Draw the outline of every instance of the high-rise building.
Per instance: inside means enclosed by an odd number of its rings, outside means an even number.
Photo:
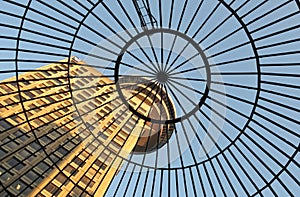
[[[0,196],[13,195],[28,196],[102,196],[115,176],[122,167],[123,159],[127,158],[129,154],[136,154],[156,150],[165,144],[173,132],[174,125],[170,124],[153,123],[135,115],[119,97],[115,87],[115,82],[101,73],[96,69],[75,57],[44,66],[35,70],[31,70],[0,82],[0,156],[1,160],[0,171]],[[175,111],[172,102],[166,93],[161,90],[159,85],[144,78],[120,78],[123,95],[127,98],[131,108],[149,118],[163,117],[168,120],[174,117]],[[137,80],[141,81],[138,85]]]

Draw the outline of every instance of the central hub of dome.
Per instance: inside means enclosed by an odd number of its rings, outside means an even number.
[[[169,77],[168,73],[164,71],[159,71],[156,75],[156,76],[158,82],[163,84],[167,82]]]
[[[136,116],[145,121],[162,125],[174,124],[195,115],[203,104],[208,96],[211,80],[211,73],[208,59],[197,42],[192,38],[185,34],[175,30],[162,28],[157,28],[153,29],[145,29],[130,39],[121,50],[115,64],[114,75],[114,79],[116,83],[116,87],[119,97],[132,113]],[[132,77],[138,77],[142,80],[135,80],[132,86],[137,88],[139,84],[146,84],[140,91],[135,92],[136,96],[144,102],[151,98],[147,105],[154,107],[153,100],[159,100],[165,97],[169,98],[167,102],[162,104],[174,105],[177,112],[171,115],[164,117],[161,116],[161,111],[154,116],[154,114],[149,114],[144,110],[140,110],[138,106],[134,106],[134,103],[130,103],[130,97],[125,91],[127,84],[122,82],[123,77],[127,78]]]

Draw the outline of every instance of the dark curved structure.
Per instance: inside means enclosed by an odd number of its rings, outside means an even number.
[[[163,122],[157,123],[150,120],[155,119],[174,119],[176,113],[175,112],[174,104],[166,92],[164,92],[160,85],[150,82],[146,84],[141,84],[136,86],[137,81],[148,81],[144,78],[136,77],[131,77],[127,78],[121,78],[118,82],[120,86],[129,86],[133,89],[122,88],[121,87],[122,91],[129,92],[135,95],[136,98],[147,105],[151,106],[151,112],[147,113],[139,108],[137,109],[132,109],[137,111],[140,114],[144,114],[148,117],[150,121],[145,120],[145,125],[147,125],[142,132],[132,153],[138,153],[142,154],[152,152],[159,149],[166,144],[172,135],[174,131],[175,124],[171,123]],[[150,87],[146,89],[145,87]]]

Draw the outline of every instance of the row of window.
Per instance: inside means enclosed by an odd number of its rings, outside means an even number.
[[[63,171],[64,173],[61,172],[56,175],[54,179],[47,184],[44,189],[53,195],[57,195],[62,192],[62,190],[61,186],[63,185],[67,185],[71,178],[71,177],[75,177],[79,171],[79,168],[82,168],[88,163],[86,162],[91,155],[90,153],[85,150],[82,150],[79,155],[75,156],[71,161],[71,162],[64,167]],[[100,167],[103,171],[107,166],[98,159],[97,158],[85,173],[86,174],[82,175],[78,181],[74,182],[72,182],[76,184],[71,190],[71,194],[75,195],[79,195],[83,193],[86,195],[88,195],[85,188],[81,187],[83,186],[91,188],[95,185],[95,181],[91,180],[100,172],[96,169]],[[60,182],[60,185],[55,184],[53,180]],[[84,160],[82,159],[80,158],[84,158]],[[74,166],[75,164],[76,168]]]
[[[7,168],[1,168],[1,180],[6,178],[5,182],[9,180],[13,180],[10,187],[14,188],[21,193],[26,195],[33,189],[34,184],[38,184],[47,176],[43,176],[52,171],[54,167],[52,161],[58,164],[65,157],[83,140],[76,138],[78,141],[70,135],[65,141],[52,147],[49,152],[51,160],[47,159],[43,160],[37,153],[42,151],[42,147],[35,141],[32,142],[12,156],[5,160]],[[58,95],[48,96],[43,99],[36,99],[36,97],[42,94],[53,86],[54,87],[63,81],[47,81],[46,83],[50,87],[36,90],[24,91],[22,94],[31,101],[35,99],[34,103],[31,103],[26,106],[29,117],[33,116],[41,110],[42,105],[47,106],[47,102],[54,103],[63,98],[63,93]],[[87,151],[83,151],[66,166],[64,167],[63,172],[58,173],[54,179],[60,183],[65,185],[71,180],[70,176],[76,176],[80,168],[88,164],[87,159],[91,157],[90,151],[97,150],[96,144],[87,144]],[[6,154],[10,151],[22,146],[23,143],[30,139],[33,140],[34,138],[31,133],[26,133],[19,130],[10,134],[12,136],[5,138],[6,148],[0,147],[1,156]],[[61,129],[43,130],[43,126],[36,129],[40,141],[46,149],[60,138],[65,135],[69,134],[70,130],[66,131]],[[107,165],[96,158],[85,174],[81,176],[79,182],[84,184],[91,188],[95,185],[95,175],[101,170],[106,169]],[[46,125],[45,120],[50,121],[58,120],[65,113],[70,112],[62,105],[59,106],[60,110],[54,112],[32,120],[38,126]],[[55,181],[51,181],[43,188],[51,193],[56,195],[63,190]],[[72,190],[72,194],[79,194],[87,190],[77,183]],[[86,110],[90,110],[96,108],[96,104],[90,101]],[[103,152],[100,156],[102,158],[108,158],[108,163],[113,159]],[[46,78],[37,72],[33,78],[39,79]],[[3,126],[6,130],[11,128],[10,123],[4,122]],[[109,95],[99,98],[98,102],[105,101],[109,98]],[[44,74],[48,77],[57,71],[46,71]],[[111,111],[112,107],[106,107],[103,112],[108,113]],[[100,114],[97,113],[97,118],[101,119],[104,115],[104,113]],[[85,91],[84,96],[91,96],[91,92]],[[80,68],[79,73],[87,72],[88,70]],[[18,115],[12,117],[12,119],[17,122]],[[24,80],[24,82],[29,86],[30,80]],[[87,79],[82,79],[82,83],[88,83]],[[112,129],[117,129],[116,125],[112,125]],[[63,68],[61,67],[55,67],[56,70]],[[116,148],[119,149],[119,145],[115,144]],[[16,103],[12,99],[12,103]],[[27,167],[30,167],[28,172]],[[67,118],[65,120],[72,120]],[[33,181],[38,179],[40,181]],[[20,121],[24,122],[24,119]]]

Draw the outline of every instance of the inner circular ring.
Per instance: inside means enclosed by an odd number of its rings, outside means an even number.
[[[155,29],[146,29],[142,32],[138,34],[128,41],[121,51],[116,61],[114,73],[115,84],[120,98],[128,108],[131,112],[140,118],[150,122],[162,124],[173,124],[184,120],[188,118],[198,111],[205,101],[208,96],[209,91],[211,83],[211,73],[209,64],[208,60],[206,56],[198,44],[191,38],[185,34],[171,29],[161,28]],[[124,54],[131,45],[139,39],[144,36],[150,36],[156,33],[163,33],[172,34],[185,40],[195,48],[201,57],[204,63],[206,71],[206,85],[205,90],[197,105],[190,111],[184,115],[180,117],[175,117],[172,119],[159,120],[148,117],[140,113],[131,106],[124,96],[119,83],[118,84],[119,78],[119,70],[123,56]]]

